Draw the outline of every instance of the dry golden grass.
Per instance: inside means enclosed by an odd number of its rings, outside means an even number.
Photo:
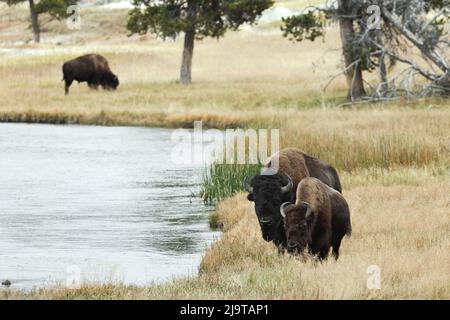
[[[221,41],[207,40],[199,43],[196,48],[193,75],[195,82],[190,88],[177,84],[181,49],[181,42],[172,43],[149,39],[143,43],[135,42],[131,44],[78,46],[61,48],[43,45],[35,49],[46,50],[44,56],[25,56],[5,54],[0,61],[0,120],[5,121],[21,121],[63,123],[169,126],[192,126],[192,121],[197,119],[212,120],[210,125],[220,127],[245,125],[248,121],[272,116],[273,107],[301,109],[317,105],[319,96],[311,93],[320,87],[319,81],[306,81],[312,74],[312,58],[306,59],[306,53],[277,34],[262,32],[255,36],[248,32],[231,34]],[[61,66],[63,62],[80,54],[93,51],[102,53],[109,58],[113,71],[119,75],[121,85],[117,92],[91,91],[84,85],[73,84],[69,97],[64,97]],[[310,83],[309,88],[304,83]]]
[[[337,263],[331,259],[322,264],[302,263],[297,259],[285,256],[279,256],[274,248],[262,241],[252,206],[240,195],[225,201],[219,207],[219,217],[230,230],[207,253],[202,262],[201,273],[210,276],[216,273],[230,282],[241,282],[244,293],[235,287],[236,292],[221,293],[228,297],[248,296],[254,298],[318,299],[393,298],[412,298],[441,299],[450,297],[450,286],[449,259],[450,239],[448,235],[450,228],[450,200],[448,193],[450,180],[448,178],[443,182],[412,187],[400,185],[388,187],[380,186],[357,187],[345,193],[352,211],[353,229],[353,236],[344,240],[342,248],[342,255]],[[368,290],[366,286],[367,267],[371,265],[379,265],[382,273],[382,283],[381,290]]]
[[[61,45],[43,44],[11,45],[16,54],[0,54],[0,121],[16,121],[113,125],[165,126],[169,127],[190,126],[193,120],[203,119],[207,125],[218,127],[244,126],[250,123],[267,123],[266,119],[279,118],[289,111],[298,115],[297,111],[322,105],[320,91],[330,76],[338,73],[341,60],[339,51],[329,51],[340,47],[338,31],[334,26],[329,29],[325,41],[293,43],[283,38],[278,27],[262,25],[253,29],[229,33],[221,40],[207,39],[196,43],[193,70],[194,85],[187,87],[177,84],[182,48],[182,39],[165,42],[150,35],[128,37],[125,28],[126,10],[101,10],[86,9],[83,13],[83,28],[78,31],[67,31],[64,23],[58,22],[46,23],[45,15],[43,39],[56,41],[63,36],[69,44]],[[121,85],[116,93],[89,90],[85,84],[72,86],[70,96],[64,98],[61,67],[64,61],[89,52],[97,52],[105,55],[109,60],[113,70],[120,77]],[[11,48],[9,37],[26,34],[29,30],[17,28],[16,23],[27,24],[26,8],[6,8],[0,8],[7,13],[5,21],[0,21],[0,43]],[[342,76],[329,89],[325,105],[344,100],[346,84]],[[315,1],[282,1],[276,5],[302,7]],[[33,51],[33,55],[21,54],[21,50]],[[366,75],[368,81],[377,75]]]
[[[116,10],[101,12],[97,10],[88,10],[83,13],[83,28],[79,31],[64,30],[64,23],[52,23],[44,27],[43,44],[12,45],[17,54],[0,54],[0,120],[5,121],[26,121],[58,123],[177,126],[200,116],[211,118],[214,124],[233,125],[237,122],[246,123],[245,119],[253,117],[274,107],[301,109],[317,105],[320,97],[317,92],[329,75],[336,73],[340,58],[339,54],[330,54],[320,68],[314,70],[313,63],[317,63],[325,50],[335,48],[338,44],[335,30],[331,32],[327,43],[305,43],[301,45],[292,43],[283,38],[278,27],[259,27],[254,29],[228,33],[226,37],[220,40],[208,39],[196,43],[193,70],[194,85],[187,87],[177,84],[182,50],[182,39],[165,42],[150,35],[141,37],[135,36],[129,38],[125,29],[126,11]],[[120,77],[121,85],[116,93],[91,91],[84,85],[73,84],[70,97],[64,97],[61,67],[64,61],[87,52],[97,52],[105,55],[109,60],[113,70]],[[9,37],[27,34],[28,30],[17,28],[16,23],[27,25],[26,17],[9,8],[9,20],[0,23],[0,42],[11,48]],[[342,78],[329,90],[332,97],[343,92],[345,84]],[[48,41],[62,38],[70,41],[65,45],[51,45]],[[21,55],[21,50],[34,50],[34,55]]]
[[[390,168],[398,166],[413,166],[411,167],[449,165],[450,139],[449,131],[450,125],[450,114],[448,109],[436,110],[410,110],[401,108],[393,109],[378,108],[370,110],[308,110],[297,114],[288,112],[284,124],[280,126],[282,134],[282,145],[298,147],[311,153],[331,163],[339,169],[350,172],[359,168]]]
[[[102,109],[106,112],[126,109],[133,113],[141,111],[151,115],[160,110],[163,103],[166,107],[165,113],[213,110],[217,112],[231,109],[243,112],[257,108],[262,109],[274,106],[299,108],[310,107],[318,102],[318,92],[324,79],[336,70],[339,55],[334,56],[320,71],[314,74],[312,64],[324,48],[319,44],[306,44],[302,48],[283,39],[279,33],[243,31],[231,34],[219,41],[209,39],[198,43],[195,50],[193,72],[194,86],[186,87],[177,84],[182,46],[182,41],[174,42],[163,42],[149,37],[146,41],[111,45],[89,45],[82,47],[63,47],[43,45],[33,48],[46,52],[45,56],[31,56],[5,55],[5,59],[0,59],[0,91],[4,102],[1,112],[7,112],[10,108],[22,110],[48,108],[58,108],[60,113],[70,112],[82,114],[89,112],[93,114]],[[113,93],[89,90],[85,85],[73,84],[70,97],[64,98],[61,67],[64,61],[84,53],[93,51],[102,53],[109,59],[113,71],[118,74],[121,84],[118,91]],[[337,82],[334,93],[344,89],[344,83]],[[19,104],[16,98],[18,95],[22,97]],[[310,55],[313,50],[318,54]]]

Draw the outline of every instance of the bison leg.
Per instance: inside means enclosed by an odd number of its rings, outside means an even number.
[[[327,246],[325,247],[320,250],[318,255],[319,259],[320,260],[324,260],[328,257],[329,251],[330,248]]]
[[[339,252],[340,242],[339,245],[333,245],[333,249],[332,253],[335,260],[338,260],[339,256]]]
[[[89,89],[90,88],[96,90],[98,90],[98,84],[90,82],[88,82]]]
[[[330,246],[328,245],[324,245],[324,246],[313,248],[309,248],[308,253],[311,255],[316,256],[319,261],[325,260],[328,256],[330,248]]]
[[[284,246],[283,245],[279,245],[277,249],[278,249],[278,254],[285,254],[286,250]]]
[[[342,239],[341,237],[336,237],[338,238],[333,239],[333,243],[332,245],[333,249],[332,253],[335,260],[338,260],[339,256],[339,251]]]
[[[65,95],[68,95],[69,93],[69,89],[70,87],[73,82],[73,80],[65,80]]]
[[[328,256],[332,242],[332,238],[330,232],[326,232],[326,233],[317,238],[313,239],[313,242],[310,247],[311,252],[313,255],[317,255],[320,261],[326,259]]]

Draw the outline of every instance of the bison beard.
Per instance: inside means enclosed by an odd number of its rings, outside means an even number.
[[[82,82],[87,82],[88,86],[93,89],[97,89],[100,85],[104,90],[115,90],[119,85],[118,77],[110,70],[108,62],[103,56],[96,54],[88,54],[66,62],[63,66],[63,81],[65,81],[65,94],[69,94],[69,89],[73,81]]]
[[[293,200],[293,183],[289,176],[278,174],[273,175],[258,175],[253,178],[251,182],[251,186],[246,186],[247,191],[249,191],[248,200],[255,202],[255,209],[261,229],[263,239],[268,242],[273,241],[275,245],[282,249],[286,243],[285,233],[282,219],[279,213],[279,206],[284,202]],[[255,188],[252,186],[258,186]]]

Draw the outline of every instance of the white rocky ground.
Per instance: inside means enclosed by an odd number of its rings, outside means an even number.
[[[41,45],[59,46],[60,45],[80,45],[86,43],[112,41],[120,35],[121,41],[125,41],[126,31],[122,23],[120,26],[116,25],[116,30],[109,30],[95,21],[83,21],[84,25],[82,29],[75,32],[67,31],[64,21],[60,22],[51,21],[44,16],[40,18],[43,31],[41,37]],[[13,52],[15,48],[25,46],[33,46],[32,36],[29,24],[29,16],[27,4],[25,3],[14,7],[9,7],[4,4],[0,4],[0,53]],[[133,7],[130,0],[80,0],[81,10],[81,17],[83,20],[83,10],[95,11],[100,10],[116,10],[114,11],[128,10]],[[299,12],[300,10],[278,5],[270,9],[266,10],[260,19],[258,24],[262,26],[280,21],[282,18],[287,17]],[[241,27],[242,31],[252,32],[254,27],[247,25]],[[123,31],[118,32],[117,28],[122,28]],[[280,32],[277,27],[275,32]],[[28,51],[22,49],[24,53]]]

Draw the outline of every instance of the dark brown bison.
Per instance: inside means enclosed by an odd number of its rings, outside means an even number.
[[[316,255],[321,259],[327,258],[331,246],[333,249],[333,255],[337,260],[339,256],[339,250],[342,238],[346,235],[350,235],[352,231],[349,208],[345,199],[342,194],[331,188],[316,178],[309,177],[304,179],[298,184],[296,200],[295,204],[288,202],[281,205],[280,212],[284,219],[284,228],[286,232],[287,244],[287,251],[294,254],[301,253],[307,248],[311,254]]]
[[[303,178],[312,176],[318,178],[326,184],[340,192],[342,191],[340,180],[336,170],[331,166],[325,162],[311,156],[296,148],[286,148],[273,155],[267,163],[262,173],[254,177],[249,184],[245,183],[245,188],[249,193],[247,199],[255,203],[255,209],[261,229],[264,240],[268,241],[272,241],[281,249],[286,248],[286,237],[282,218],[279,209],[282,203],[287,202],[295,202],[296,198],[295,194],[298,184]],[[274,175],[274,168],[278,158],[278,171]]]
[[[69,89],[73,81],[86,82],[90,88],[96,89],[101,85],[103,89],[110,90],[115,90],[119,85],[119,81],[117,76],[111,72],[108,62],[103,56],[96,54],[88,54],[69,61],[65,62],[62,69],[63,71],[63,81],[65,81],[65,94],[69,94]]]

